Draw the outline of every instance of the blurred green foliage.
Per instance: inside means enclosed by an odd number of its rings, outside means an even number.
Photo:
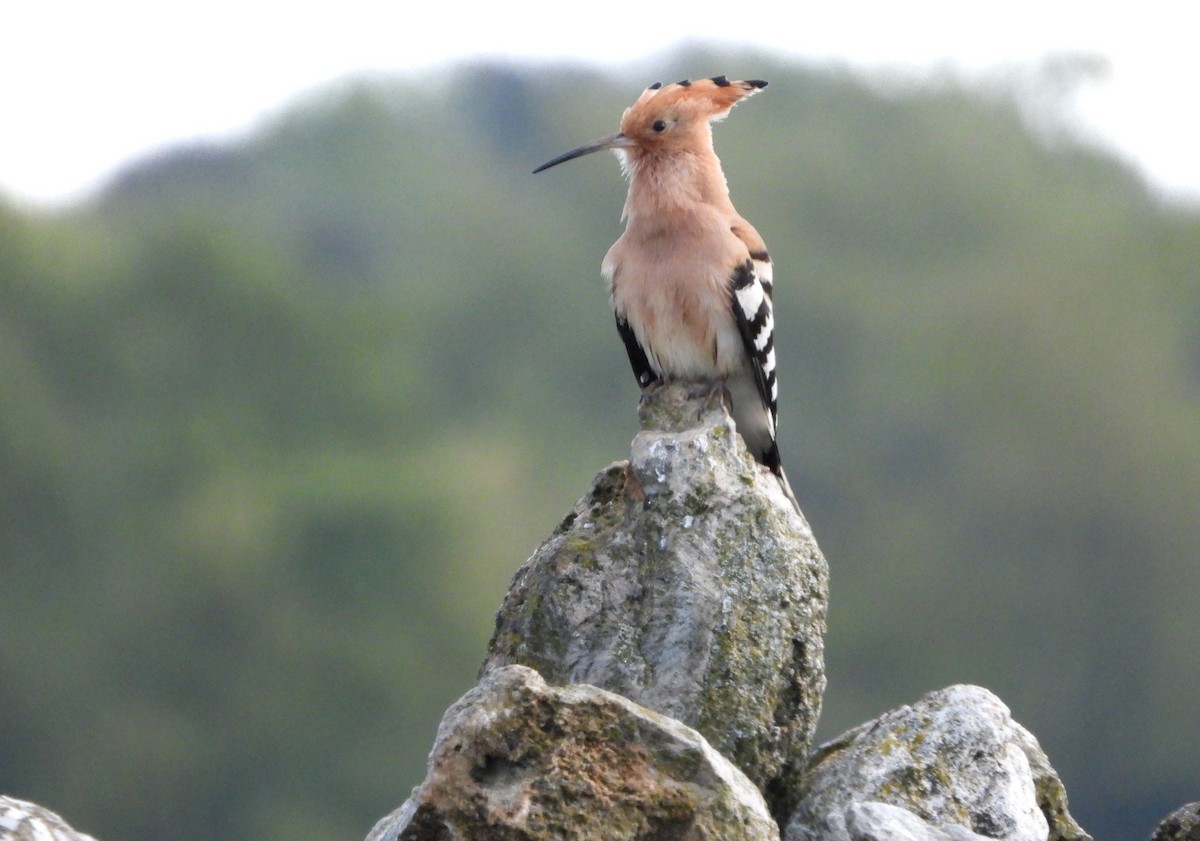
[[[611,323],[597,264],[618,231],[623,185],[612,162],[595,157],[533,179],[528,170],[553,154],[608,131],[647,77],[611,77],[573,67],[475,66],[409,80],[356,80],[310,96],[243,141],[175,149],[129,167],[93,203],[51,216],[0,210],[0,792],[38,800],[106,841],[360,838],[417,783],[442,710],[473,683],[496,609],[513,572],[606,463],[626,454],[637,392]],[[666,79],[752,67],[773,85],[715,132],[737,203],[765,236],[776,259],[783,452],[793,484],[833,568],[825,737],[948,683],[975,682],[995,690],[1042,742],[1063,775],[1077,816],[1097,837],[1144,834],[1168,808],[1195,797],[1200,568],[1200,213],[1159,203],[1129,166],[1064,136],[1031,129],[1013,83],[882,83],[832,68],[802,68],[755,56],[685,54],[664,59]]]

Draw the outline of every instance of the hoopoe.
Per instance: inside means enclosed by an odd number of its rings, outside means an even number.
[[[734,424],[757,460],[774,472],[792,503],[797,504],[783,472],[776,437],[777,396],[772,299],[772,265],[764,241],[731,204],[727,183],[712,144],[711,122],[724,118],[735,104],[767,87],[765,80],[729,81],[724,75],[707,79],[649,86],[624,112],[617,132],[564,153],[535,169],[535,173],[584,155],[606,149],[616,150],[630,185],[622,216],[627,228],[605,256],[601,270],[608,283],[617,326],[638,383],[644,389],[666,379],[720,380],[730,394]]]

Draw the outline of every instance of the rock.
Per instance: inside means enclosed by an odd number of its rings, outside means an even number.
[[[1048,841],[1091,841],[1091,836],[1083,830],[1068,812],[1068,799],[1064,785],[1035,737],[1018,723],[1013,722],[1013,731],[1017,741],[1028,760],[1033,777],[1038,804],[1049,825]]]
[[[75,831],[58,815],[36,804],[0,795],[0,841],[96,841],[92,836]]]
[[[1063,786],[1033,736],[1013,721],[1007,708],[988,690],[970,686],[955,686],[927,695],[915,704],[895,709],[817,749],[804,780],[801,802],[786,827],[785,841],[846,841],[855,837],[849,824],[852,815],[863,832],[862,811],[851,811],[856,804],[879,803],[901,808],[952,837],[963,838],[962,831],[1011,841],[1091,841],[1069,815]]]
[[[989,841],[984,837],[955,825],[943,830],[935,827],[903,808],[878,802],[852,804],[844,814],[845,827],[851,841]]]
[[[619,839],[726,839],[730,841],[769,841],[780,836],[761,796],[748,779],[693,730],[619,696],[591,686],[549,687],[535,671],[519,665],[493,669],[445,713],[429,761],[427,778],[401,808],[378,823],[366,841],[438,841],[484,839],[540,841]]]
[[[1150,841],[1200,841],[1200,802],[1188,804],[1174,811],[1160,822]]]
[[[824,689],[823,642],[828,594],[827,567],[808,525],[781,490],[777,479],[751,459],[725,408],[722,390],[695,383],[669,383],[652,390],[640,407],[642,431],[634,439],[630,461],[613,464],[596,477],[591,489],[518,572],[500,611],[482,674],[513,662],[535,668],[552,684],[588,683],[615,692],[697,729],[764,791],[775,815],[784,820],[798,797],[799,773],[810,747]]]

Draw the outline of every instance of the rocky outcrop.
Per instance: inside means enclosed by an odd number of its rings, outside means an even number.
[[[0,841],[96,841],[92,836],[77,832],[58,815],[36,804],[6,796],[0,794]]]
[[[810,748],[824,688],[823,644],[828,589],[827,568],[809,526],[784,495],[776,479],[751,459],[726,412],[721,392],[706,385],[675,383],[658,387],[643,400],[640,413],[643,431],[634,439],[630,461],[612,465],[597,476],[590,491],[518,572],[500,610],[483,672],[514,662],[533,667],[553,684],[590,684],[615,692],[697,729],[766,793],[774,814],[784,819],[796,801],[799,773]]]
[[[1034,737],[1012,719],[1009,710],[989,691],[975,686],[955,686],[927,695],[911,706],[900,707],[820,747],[806,770],[802,798],[785,831],[785,841],[840,841],[878,836],[879,819],[898,820],[897,809],[910,813],[918,821],[904,820],[914,837],[970,837],[970,833],[1015,841],[1091,841],[1069,815],[1063,787]],[[864,804],[887,804],[890,810],[853,810]],[[918,824],[926,825],[926,835],[915,834]]]
[[[811,742],[824,688],[823,641],[828,591],[826,565],[808,526],[774,478],[751,460],[726,411],[721,390],[678,382],[653,389],[640,404],[641,427],[628,461],[610,465],[516,575],[501,607],[478,685],[446,713],[430,760],[428,777],[401,808],[378,824],[367,841],[441,841],[445,839],[758,839],[783,837],[787,841],[1091,841],[1069,815],[1062,784],[1037,743],[994,695],[978,687],[954,686],[879,717],[813,752]]]
[[[427,779],[401,808],[378,823],[367,841],[414,841],[418,839],[521,839],[528,841],[635,839],[740,839],[766,841],[779,838],[778,829],[756,787],[692,729],[612,693],[591,686],[549,687],[535,671],[517,665],[493,669],[444,715],[430,759]]]

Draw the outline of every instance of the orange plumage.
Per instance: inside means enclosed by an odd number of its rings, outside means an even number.
[[[623,114],[618,132],[565,153],[541,166],[535,172],[601,149],[615,149],[630,184],[623,214],[627,228],[605,256],[602,269],[609,283],[617,324],[639,383],[644,388],[663,378],[721,380],[730,393],[734,421],[754,456],[776,473],[791,497],[781,466],[775,434],[777,392],[775,368],[771,262],[761,236],[733,207],[724,174],[713,147],[711,123],[725,117],[735,104],[766,87],[764,81],[730,81],[722,76],[647,88]]]

